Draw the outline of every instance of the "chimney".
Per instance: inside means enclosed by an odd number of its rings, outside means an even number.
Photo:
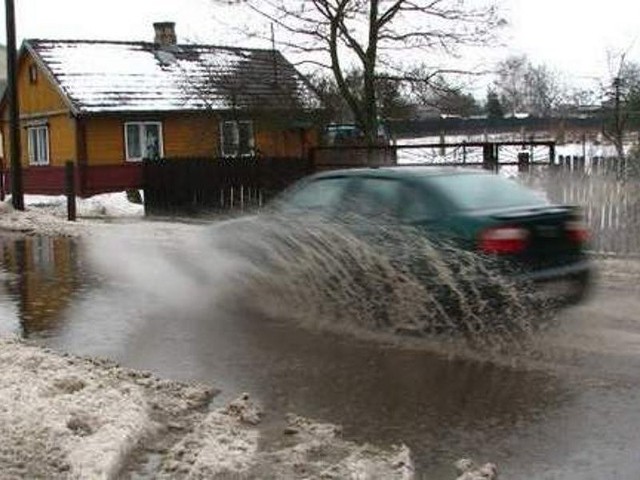
[[[177,43],[177,39],[175,31],[175,22],[154,22],[153,25],[155,32],[154,44],[164,47],[174,45]]]

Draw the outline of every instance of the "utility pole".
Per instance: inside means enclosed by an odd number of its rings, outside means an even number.
[[[12,205],[17,210],[24,210],[24,201],[22,179],[21,152],[21,146],[19,116],[19,109],[17,85],[16,34],[15,29],[15,17],[14,0],[5,0],[6,18],[7,50],[7,96],[9,108],[9,127],[10,149],[11,177],[11,183]]]
[[[622,115],[621,102],[622,92],[621,94],[622,80],[620,76],[616,76],[613,81],[614,91],[614,141],[616,152],[618,156],[617,169],[619,175],[624,175],[626,172],[626,161],[624,153],[624,136],[625,120]]]

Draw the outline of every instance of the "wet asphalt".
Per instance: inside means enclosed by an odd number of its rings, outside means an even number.
[[[78,354],[108,357],[127,367],[149,370],[163,377],[209,382],[223,391],[217,402],[222,403],[246,391],[261,403],[267,415],[263,426],[266,449],[278,435],[285,412],[293,412],[319,420],[342,424],[346,438],[383,445],[406,443],[412,450],[419,478],[452,479],[452,463],[463,456],[496,463],[505,479],[640,479],[640,294],[640,274],[630,262],[607,264],[588,302],[560,313],[550,328],[535,335],[525,347],[515,345],[511,352],[491,353],[461,348],[434,347],[434,341],[380,342],[300,327],[281,319],[266,319],[234,314],[225,305],[166,305],[151,295],[95,271],[81,247],[69,239],[3,237],[0,267],[0,331],[4,334],[17,334],[56,349]],[[163,278],[147,277],[151,292]]]

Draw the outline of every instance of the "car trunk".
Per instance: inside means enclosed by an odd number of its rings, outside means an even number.
[[[577,207],[567,206],[555,206],[549,205],[523,208],[492,214],[491,217],[497,224],[525,230],[527,234],[525,248],[512,257],[526,264],[527,268],[534,270],[569,264],[581,260],[584,256],[583,250],[584,246],[583,242],[575,237],[575,231],[571,228],[576,222],[580,222],[581,216]]]

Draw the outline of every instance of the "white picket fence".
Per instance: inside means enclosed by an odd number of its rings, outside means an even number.
[[[549,169],[542,173],[533,171],[523,180],[535,187],[544,189],[551,199],[560,203],[577,205],[581,207],[591,231],[590,248],[596,252],[606,254],[631,255],[640,255],[640,179],[622,179],[613,172],[595,172],[558,169]]]

